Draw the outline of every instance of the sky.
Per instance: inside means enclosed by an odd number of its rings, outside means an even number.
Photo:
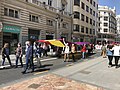
[[[99,5],[106,6],[110,6],[108,7],[114,8],[115,5],[116,10],[116,14],[119,15],[120,15],[120,0],[97,0],[99,1]]]

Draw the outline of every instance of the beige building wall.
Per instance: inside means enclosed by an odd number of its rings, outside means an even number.
[[[0,5],[0,20],[3,24],[3,26],[6,25],[13,26],[17,26],[21,28],[21,30],[18,36],[18,42],[21,42],[23,46],[25,45],[25,41],[29,39],[28,37],[29,35],[29,30],[37,31],[41,32],[39,34],[39,39],[46,39],[46,35],[49,34],[49,35],[53,35],[53,39],[57,38],[55,36],[57,28],[56,26],[57,22],[56,21],[57,10],[55,8],[51,7],[47,6],[49,5],[44,6],[41,2],[32,3],[34,2],[26,2],[26,0],[1,0]],[[69,42],[71,39],[72,38],[67,38],[70,37],[71,33],[71,17],[70,17],[66,15],[62,15],[63,21],[61,22],[60,20],[59,24],[60,22],[60,28],[58,28],[60,36],[62,36],[67,35],[68,37],[66,37]],[[19,13],[19,18],[15,18],[8,16],[4,15],[4,9],[7,8],[14,10],[17,10]],[[39,22],[33,22],[29,20],[29,15],[33,15],[38,17]],[[1,49],[4,40],[3,35],[4,32],[0,32],[0,47]],[[48,20],[51,21],[52,21],[52,25],[48,25]],[[63,23],[67,24],[63,27]]]

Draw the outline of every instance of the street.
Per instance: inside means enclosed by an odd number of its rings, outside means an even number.
[[[30,71],[29,69],[27,74],[23,74],[21,73],[23,69],[23,68],[20,67],[16,68],[8,68],[10,67],[6,65],[7,67],[5,69],[3,68],[0,69],[0,84],[1,86],[7,84],[8,84],[17,80],[24,80],[22,79],[33,77],[37,75],[43,75],[47,73],[49,73],[55,70],[66,67],[72,66],[74,64],[80,63],[84,61],[92,60],[94,58],[99,56],[99,52],[95,54],[94,54],[83,60],[84,59],[77,60],[77,62],[63,62],[63,59],[57,59],[56,57],[52,58],[45,59],[41,60],[41,62],[42,66],[37,68],[36,68],[34,73],[30,73],[29,71]],[[16,62],[14,61],[16,60],[12,60],[12,63]],[[7,65],[9,63],[7,63],[8,61],[6,60]],[[23,61],[25,61],[24,59]],[[36,66],[36,63],[35,64]]]
[[[108,58],[104,58],[101,56],[100,55],[100,51],[97,51],[96,54],[91,55],[87,58],[83,60],[84,59],[77,60],[77,62],[63,62],[63,59],[54,59],[56,58],[43,59],[41,63],[42,65],[41,67],[37,68],[36,68],[35,72],[31,73],[23,74],[21,73],[22,69],[22,68],[3,69],[0,70],[0,87],[8,86],[13,85],[20,82],[34,78],[40,77],[46,75],[50,76],[49,75],[49,74],[54,76],[55,75],[61,76],[68,79],[78,81],[76,82],[83,83],[95,86],[99,88],[99,87],[104,88],[99,90],[119,90],[120,86],[120,82],[119,78],[120,72],[120,68],[117,68],[117,69],[114,67],[108,68]],[[114,63],[114,58],[113,60],[113,65]],[[91,86],[91,88],[95,88],[93,87]],[[93,90],[97,90],[99,89],[95,89]],[[89,89],[92,90],[94,89]],[[17,86],[16,87],[17,89]]]

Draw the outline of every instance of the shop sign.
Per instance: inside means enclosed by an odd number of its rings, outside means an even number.
[[[12,26],[4,25],[3,28],[3,32],[7,32],[16,33],[20,33],[21,28],[17,26]]]

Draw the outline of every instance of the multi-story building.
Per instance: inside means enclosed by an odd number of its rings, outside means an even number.
[[[0,0],[0,24],[1,22],[3,27],[2,30],[0,32],[0,49],[1,49],[4,43],[7,42],[10,44],[10,50],[12,54],[14,50],[17,45],[18,42],[21,42],[24,47],[25,45],[25,41],[30,39],[33,38],[37,40],[40,39],[57,39],[63,37],[64,37],[69,41],[72,39],[68,37],[71,37],[71,22],[72,20],[68,13],[63,10],[66,10],[67,12],[67,9],[65,9],[67,4],[64,0],[57,0],[60,2],[56,2],[63,6],[59,7],[61,8],[57,8],[52,7],[52,0],[47,0],[49,1],[47,5],[45,2],[39,2],[42,1],[47,1],[45,0]],[[55,6],[57,7],[57,5]]]
[[[117,24],[117,32],[116,30],[117,33],[116,38],[116,42],[120,42],[120,15],[118,15],[116,16]]]
[[[99,22],[100,20],[99,24],[98,35],[97,42],[99,42],[104,43],[102,42],[106,43],[110,43],[115,42],[116,30],[116,9],[114,8],[112,9],[107,6],[99,6],[98,11],[99,9]]]
[[[79,41],[84,42],[82,41],[88,42],[95,43],[96,36],[96,32],[98,28],[98,0],[74,0],[73,7],[73,14],[74,12],[73,21],[73,33],[72,38],[73,36],[73,41]]]

